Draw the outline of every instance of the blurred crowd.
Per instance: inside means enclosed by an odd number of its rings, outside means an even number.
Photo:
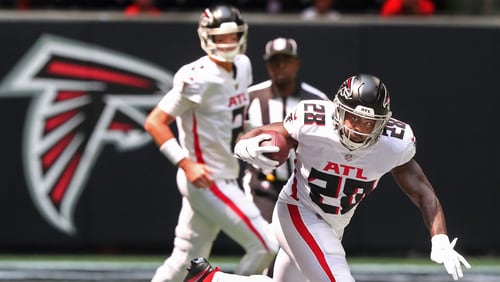
[[[129,15],[143,13],[158,14],[169,11],[198,11],[215,3],[227,3],[232,4],[247,12],[272,13],[300,13],[304,19],[310,19],[321,17],[336,19],[342,14],[379,14],[383,16],[402,15],[463,14],[498,14],[500,10],[500,0],[235,0],[229,1],[191,0],[0,0],[0,9],[5,10],[98,10],[123,11]]]

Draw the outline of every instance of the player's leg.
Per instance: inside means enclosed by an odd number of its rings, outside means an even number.
[[[350,282],[354,281],[345,257],[345,252],[337,234],[327,223],[310,210],[278,201],[273,219],[273,228],[282,248],[287,254],[292,262],[296,263],[297,267],[309,281],[319,282],[324,281]],[[274,267],[275,275],[281,277],[287,274],[278,266]]]
[[[226,234],[240,245],[242,246],[246,253],[241,260],[235,271],[238,274],[248,275],[252,274],[261,273],[266,269],[274,257],[278,248],[278,245],[267,221],[261,216],[259,211],[253,202],[246,198],[243,192],[238,185],[236,180],[222,180],[215,183],[210,189],[214,198],[219,201],[219,205],[212,205],[210,213],[215,218],[217,218],[217,223]],[[200,213],[207,214],[206,207],[194,207],[200,209]]]
[[[242,178],[242,184],[244,189],[245,195],[253,201],[266,221],[271,222],[274,208],[276,202],[280,191],[284,183],[283,181],[274,181],[261,173],[261,171],[253,167],[249,167],[245,170],[245,174]],[[273,259],[265,272],[269,277],[273,277],[274,261]]]
[[[277,272],[278,275],[273,278],[263,275],[258,275],[244,276],[235,274],[223,273],[218,267],[212,266],[210,264],[207,260],[200,258],[192,260],[191,265],[188,270],[187,279],[184,281],[223,282],[266,282],[270,281],[293,282],[306,282],[308,281],[296,267],[294,261],[293,263],[284,251],[280,250],[278,253],[275,265],[281,270]]]
[[[183,202],[177,225],[175,231],[174,247],[172,253],[156,271],[155,275],[152,280],[153,282],[166,281],[181,281],[185,274],[185,270],[188,266],[190,260],[194,257],[208,257],[211,249],[212,243],[219,231],[218,228],[195,213],[193,211],[187,199],[183,198]],[[201,232],[197,232],[198,228]]]
[[[276,257],[274,268],[274,272],[273,281],[290,282],[303,282],[308,281],[297,267],[295,262],[293,262],[283,249],[280,249]]]
[[[187,272],[185,279],[182,281],[191,282],[211,282],[215,281],[220,282],[234,282],[238,281],[249,282],[267,282],[274,281],[268,277],[263,275],[259,275],[243,276],[241,275],[224,273],[217,267],[212,266],[206,259],[202,258],[196,258],[192,260]]]
[[[185,271],[191,260],[196,257],[208,257],[210,253],[213,242],[219,232],[219,227],[203,215],[196,212],[187,196],[189,195],[190,199],[198,198],[196,202],[204,202],[204,205],[210,204],[203,200],[204,196],[198,195],[197,189],[186,180],[183,173],[178,173],[177,182],[180,190],[183,195],[182,206],[178,218],[178,222],[175,231],[174,247],[172,253],[156,271],[152,280],[153,282],[168,281],[181,281],[185,275]],[[211,194],[207,189],[203,189],[198,192],[204,192],[206,194]],[[187,193],[192,190],[197,193]]]

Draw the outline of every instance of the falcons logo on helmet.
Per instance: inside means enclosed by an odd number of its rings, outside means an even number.
[[[351,77],[341,85],[340,89],[338,94],[348,100],[351,100],[353,95],[352,92],[351,84],[352,84],[353,77]]]
[[[76,230],[73,220],[74,209],[94,165],[97,160],[104,145],[109,144],[114,145],[119,151],[141,148],[152,140],[143,129],[142,125],[149,111],[160,100],[162,95],[172,86],[172,75],[158,67],[136,58],[97,46],[51,35],[43,35],[5,78],[0,85],[0,97],[32,97],[25,121],[23,139],[23,162],[27,185],[33,200],[43,217],[58,229],[67,234],[75,234]]]

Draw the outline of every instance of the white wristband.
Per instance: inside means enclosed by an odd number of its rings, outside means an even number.
[[[175,165],[177,165],[183,158],[187,157],[187,155],[185,151],[181,148],[176,139],[177,138],[172,138],[163,143],[160,147],[160,151]]]

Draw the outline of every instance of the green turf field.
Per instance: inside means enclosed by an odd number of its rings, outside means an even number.
[[[26,255],[8,254],[0,255],[0,263],[13,262],[68,262],[72,261],[77,262],[99,262],[122,263],[148,263],[157,264],[162,262],[168,256],[152,255],[66,255],[42,255],[32,254]],[[435,265],[429,258],[420,257],[348,257],[349,264],[385,264],[418,265]],[[479,257],[467,257],[467,259],[472,265],[479,266],[496,266],[500,268],[500,257],[485,256]],[[215,256],[210,259],[214,264],[218,263],[237,263],[239,256]]]
[[[0,255],[0,282],[13,282],[17,281],[30,282],[40,281],[53,282],[65,281],[82,282],[98,281],[115,282],[113,281],[127,282],[150,281],[156,268],[163,262],[166,256],[152,255],[13,255]],[[446,272],[442,266],[434,263],[429,259],[422,257],[415,258],[401,257],[347,257],[353,274],[357,282],[442,282],[452,281],[451,277]],[[494,257],[467,257],[473,269],[464,269],[464,277],[460,282],[500,282],[500,258]],[[233,272],[240,257],[230,257],[216,256],[209,259],[212,264],[220,267],[223,271]]]

